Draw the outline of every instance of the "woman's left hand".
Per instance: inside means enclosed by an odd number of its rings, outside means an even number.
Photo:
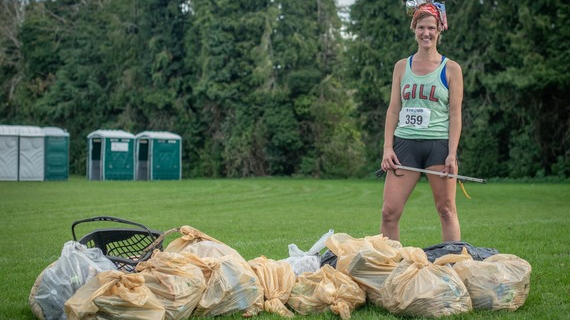
[[[456,174],[457,162],[457,161],[456,157],[452,155],[448,155],[445,162],[445,166],[442,172],[443,173],[446,175],[441,177],[443,177],[447,176],[450,174]],[[447,177],[451,179],[453,177]]]

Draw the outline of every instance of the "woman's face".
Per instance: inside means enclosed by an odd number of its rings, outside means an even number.
[[[438,28],[437,23],[437,19],[431,15],[424,18],[418,19],[415,30],[416,40],[419,46],[423,48],[430,48],[436,46],[439,35],[441,32]]]

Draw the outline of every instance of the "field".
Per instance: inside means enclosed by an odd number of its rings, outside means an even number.
[[[153,229],[164,231],[184,225],[190,225],[233,247],[247,260],[263,255],[276,261],[288,257],[288,245],[293,242],[306,251],[329,229],[358,238],[379,233],[382,180],[323,180],[280,178],[224,179],[188,179],[180,181],[88,181],[83,177],[75,176],[64,182],[0,182],[0,221],[3,229],[0,245],[0,293],[0,319],[35,319],[28,304],[29,291],[40,272],[59,257],[63,244],[72,239],[71,226],[74,221],[101,215],[115,216],[141,223]],[[530,294],[524,306],[515,312],[477,311],[448,319],[570,319],[570,184],[492,182],[485,185],[470,183],[465,184],[473,200],[468,200],[459,192],[457,198],[463,240],[477,247],[496,248],[499,252],[514,254],[528,261],[533,266]],[[411,197],[401,222],[401,241],[404,246],[427,247],[441,242],[439,223],[428,184],[422,179]],[[352,313],[352,319],[401,319],[376,306],[366,305]],[[333,313],[313,316],[296,316],[309,319],[341,319]],[[76,228],[79,237],[89,231],[89,223]],[[281,319],[277,316],[261,313],[257,319]],[[219,319],[242,319],[238,314]],[[179,235],[173,235],[166,239],[167,244]]]

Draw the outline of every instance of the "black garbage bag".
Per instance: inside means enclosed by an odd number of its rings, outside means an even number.
[[[324,265],[328,265],[327,264],[336,269],[336,266],[338,257],[329,249],[328,248],[320,258],[320,263],[321,269]]]
[[[487,258],[494,255],[499,253],[497,249],[492,248],[476,247],[466,242],[458,241],[454,241],[450,242],[443,242],[423,249],[427,256],[429,261],[433,263],[436,259],[447,254],[460,254],[464,246],[475,261],[482,261]]]

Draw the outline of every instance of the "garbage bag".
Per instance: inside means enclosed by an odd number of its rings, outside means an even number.
[[[399,242],[390,240],[382,235],[371,236],[363,238],[354,238],[345,233],[338,233],[333,235],[327,240],[326,245],[337,257],[336,265],[336,269],[348,275],[359,284],[365,291],[369,300],[378,306],[382,306],[382,304],[379,292],[383,284],[386,279],[396,267],[398,263],[401,259],[401,255],[397,249],[402,247]]]
[[[46,268],[42,272],[37,278],[30,293],[29,300],[32,311],[36,317],[47,320],[58,319],[67,320],[64,310],[64,303],[81,287],[100,272],[117,269],[114,263],[107,258],[99,248],[88,248],[84,245],[74,241],[68,241],[63,246],[60,257]]]
[[[336,266],[338,258],[330,249],[328,249],[321,255],[320,260],[320,264],[321,268],[325,265],[329,265],[334,268],[336,268]]]
[[[166,320],[178,320],[187,319],[195,309],[202,295],[206,288],[206,280],[200,268],[192,263],[193,261],[189,256],[173,252],[162,252],[155,250],[149,260],[140,262],[136,267],[136,271],[144,276],[146,286],[150,289],[165,308],[166,316]]]
[[[237,251],[226,244],[190,226],[182,226],[180,229],[181,237],[170,242],[164,250],[166,252],[186,252],[194,254],[200,257],[219,258],[227,255],[231,255],[235,258],[244,262],[246,261]]]
[[[460,255],[451,255],[443,257],[434,263],[429,262],[424,251],[418,248],[405,247],[399,250],[403,259],[385,281],[380,291],[383,307],[395,315],[418,317],[436,317],[464,313],[472,310],[472,303],[467,289],[455,271],[449,264],[459,261],[472,258],[465,252]]]
[[[115,319],[144,320],[161,320],[165,319],[165,310],[162,304],[155,296],[145,284],[143,275],[135,273],[133,274],[120,271],[107,271],[99,274],[78,290],[69,300],[65,302],[65,311],[69,320]]]
[[[462,249],[466,248],[469,254],[475,260],[482,261],[487,258],[491,256],[499,253],[497,249],[491,248],[479,247],[475,247],[467,242],[455,241],[449,242],[443,242],[423,249],[426,254],[429,261],[434,262],[438,258],[445,255],[450,254],[457,254],[461,253]]]
[[[194,263],[201,268],[207,280],[207,286],[192,316],[201,317],[206,317],[231,314],[237,312],[242,312],[243,317],[249,317],[257,314],[263,310],[264,296],[263,288],[254,272],[247,262],[237,259],[231,255],[227,255],[220,258],[197,258]]]
[[[325,242],[330,236],[334,234],[334,230],[332,228],[326,233],[306,252],[302,251],[296,244],[289,244],[288,249],[289,253],[289,257],[283,260],[290,264],[294,271],[297,276],[304,272],[314,272],[321,268],[320,257],[320,252],[326,247]]]
[[[270,313],[275,313],[283,317],[290,318],[295,316],[285,305],[289,298],[293,287],[296,281],[296,276],[290,264],[284,261],[277,261],[269,259],[264,256],[261,256],[247,262],[251,267],[257,276],[263,289],[265,301],[264,304],[264,310]]]
[[[362,305],[366,302],[366,293],[361,289],[357,283],[348,276],[328,265],[326,265],[314,272],[307,272],[303,273],[297,277],[297,281],[293,287],[290,297],[286,304],[299,314],[306,315],[317,314],[325,312],[332,312],[338,315],[343,319],[350,319],[352,312],[358,307]]]
[[[465,284],[470,294],[474,309],[500,310],[505,309],[505,310],[514,311],[521,307],[525,302],[530,290],[530,276],[532,269],[531,265],[527,261],[512,254],[496,254],[482,261],[469,260],[457,262],[453,267]]]

